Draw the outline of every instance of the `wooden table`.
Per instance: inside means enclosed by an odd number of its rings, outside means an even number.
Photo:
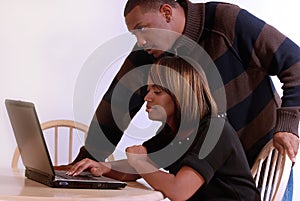
[[[128,185],[124,189],[118,190],[111,190],[79,189],[64,189],[52,188],[28,179],[24,175],[24,170],[14,169],[0,169],[0,201],[9,201],[13,200],[20,201],[30,201],[34,200],[43,201],[51,201],[56,200],[65,201],[69,200],[70,201],[94,201],[98,200],[103,201],[118,201],[116,200],[125,201],[132,201],[136,200],[143,201],[151,201],[160,200],[164,199],[164,198],[161,192],[155,191],[143,184],[139,182],[128,182]]]

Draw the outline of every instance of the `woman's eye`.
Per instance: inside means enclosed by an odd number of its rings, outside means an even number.
[[[158,95],[159,93],[160,95],[161,91],[154,91],[154,93]]]

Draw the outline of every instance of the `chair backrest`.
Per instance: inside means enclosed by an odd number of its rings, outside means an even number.
[[[54,134],[54,158],[53,165],[56,166],[58,165],[58,152],[59,154],[58,148],[58,144],[59,134],[67,134],[69,135],[68,154],[68,163],[71,163],[73,159],[72,156],[73,151],[74,131],[75,130],[77,131],[76,134],[79,133],[83,134],[83,139],[85,139],[88,131],[88,126],[82,123],[70,120],[50,120],[52,121],[48,121],[41,124],[41,127],[43,131],[49,130],[50,131],[50,129],[54,131],[55,132],[50,132],[52,133]],[[16,168],[18,165],[18,163],[20,155],[18,148],[16,148],[13,157],[11,165],[12,168]],[[63,133],[60,129],[62,129],[63,128],[67,128],[69,132],[64,132],[66,131],[65,129]],[[46,133],[50,133],[48,132],[44,132],[44,136],[45,134]]]
[[[261,151],[256,160],[251,170],[251,172],[254,178],[256,185],[260,191],[261,199],[263,201],[281,201],[285,191],[289,177],[292,165],[292,163],[287,154],[281,155],[278,151],[273,144],[273,140],[270,140],[264,147]]]

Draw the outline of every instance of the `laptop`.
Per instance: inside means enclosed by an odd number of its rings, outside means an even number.
[[[77,176],[69,176],[65,174],[65,171],[60,171],[54,170],[52,163],[46,144],[34,104],[30,102],[6,99],[5,102],[6,107],[20,153],[25,169],[25,176],[29,179],[33,180],[51,187],[68,188],[77,188],[100,189],[122,189],[127,185],[126,182],[116,180],[102,176],[98,177],[92,175],[91,173],[85,172]]]

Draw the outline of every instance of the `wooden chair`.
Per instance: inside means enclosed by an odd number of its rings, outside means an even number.
[[[264,201],[281,201],[285,191],[289,177],[292,165],[292,163],[287,154],[281,155],[278,151],[273,144],[273,140],[270,140],[264,147],[261,151],[256,160],[251,170],[252,175],[253,175],[256,185],[260,190],[261,200]]]
[[[74,133],[75,129],[77,132],[75,133],[79,133],[83,135],[83,139],[85,139],[87,134],[88,128],[88,126],[79,122],[74,121],[70,120],[50,120],[52,121],[48,121],[41,124],[41,127],[44,133],[50,133],[46,130],[52,131],[50,130],[54,131],[54,160],[53,165],[56,166],[58,165],[58,153],[59,153],[58,149],[58,144],[59,134],[67,134],[69,135],[68,154],[68,163],[71,163],[73,159],[72,157],[73,149]],[[12,168],[16,168],[18,166],[19,156],[20,158],[20,153],[18,148],[16,148],[13,157],[11,165]],[[67,128],[69,132],[62,132],[61,128]]]
[[[84,135],[84,139],[86,138],[88,130],[88,126],[82,123],[76,121],[68,120],[51,120],[41,124],[41,127],[43,131],[46,131],[51,129],[54,130],[54,161],[53,165],[56,166],[58,165],[58,152],[59,154],[58,148],[58,144],[59,134],[61,133],[65,133],[66,135],[66,132],[59,132],[61,127],[62,128],[66,128],[70,130],[67,132],[69,135],[69,142],[68,149],[69,147],[68,154],[68,163],[71,163],[73,159],[73,154],[72,156],[73,151],[74,131],[74,130],[79,131],[75,133],[80,133]],[[14,153],[11,165],[12,168],[17,168],[18,166],[18,162],[20,157],[20,153],[18,148],[16,148],[14,152]],[[114,159],[114,155],[112,154],[105,160],[108,161],[113,161]]]

